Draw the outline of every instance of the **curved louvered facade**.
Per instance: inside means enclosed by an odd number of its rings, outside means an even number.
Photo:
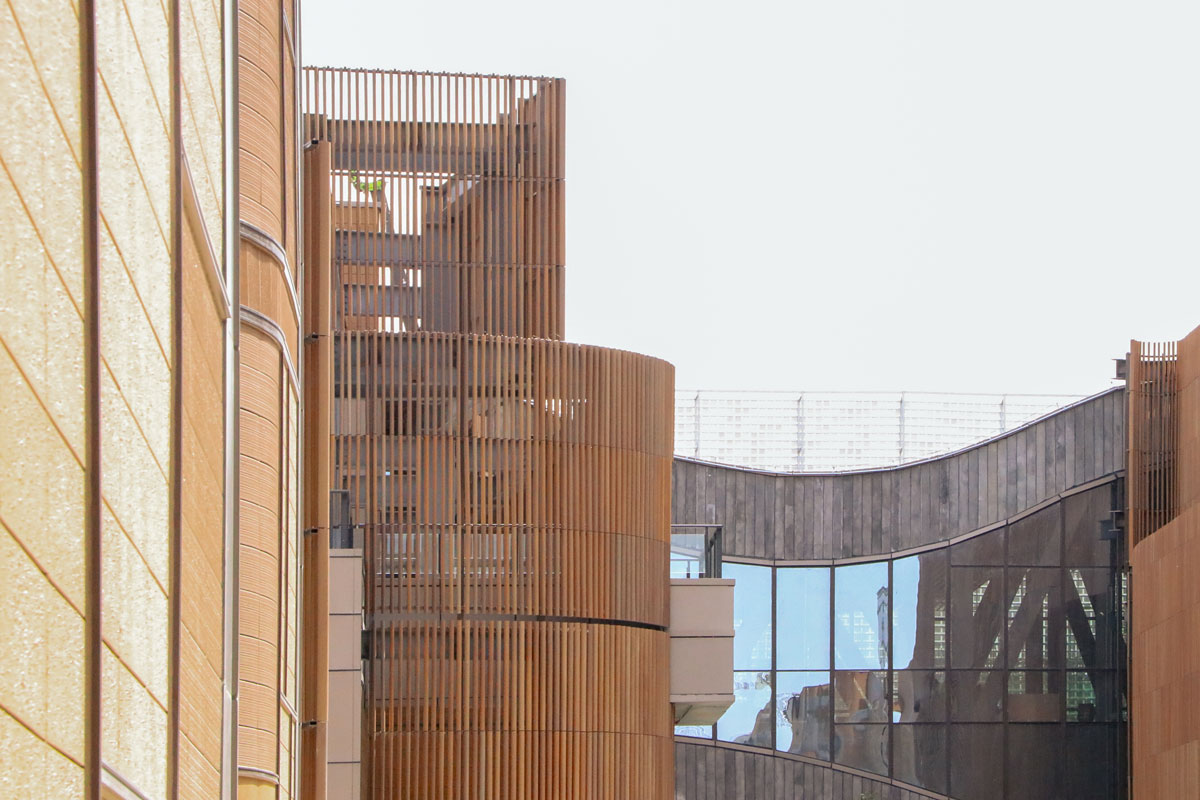
[[[673,381],[671,365],[642,355],[563,343],[563,84],[562,80],[312,69],[305,77],[307,138],[330,142],[333,204],[334,489],[346,491],[365,555],[366,651],[362,796],[422,798],[666,798],[671,794],[673,753],[667,680],[667,580]]]

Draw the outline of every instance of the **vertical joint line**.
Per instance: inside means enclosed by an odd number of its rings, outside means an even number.
[[[85,668],[84,797],[88,800],[101,800],[101,649],[102,637],[101,592],[102,565],[101,550],[101,482],[99,272],[97,89],[95,16],[95,0],[79,0],[82,149],[82,234],[84,302],[84,338],[85,449],[84,526],[85,589]]]

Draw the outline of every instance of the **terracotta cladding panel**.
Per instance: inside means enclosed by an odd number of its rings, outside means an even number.
[[[1132,343],[1130,365],[1129,512],[1132,548],[1131,736],[1133,791],[1135,797],[1188,797],[1200,795],[1200,718],[1193,712],[1200,698],[1200,583],[1194,579],[1200,560],[1200,332],[1199,328],[1179,343]]]
[[[179,797],[185,800],[209,800],[220,795],[221,778],[219,768],[198,750],[190,738],[186,734],[181,737],[179,753],[180,774],[179,789]]]
[[[298,321],[286,280],[290,280],[290,273],[275,257],[256,246],[248,243],[243,243],[240,270],[241,301],[244,306],[254,309],[274,322],[283,334],[292,362],[297,351],[296,333]]]
[[[190,741],[211,768],[220,765],[221,747],[221,728],[223,707],[221,678],[219,673],[208,660],[201,644],[186,632],[181,639],[180,706],[180,730]]]

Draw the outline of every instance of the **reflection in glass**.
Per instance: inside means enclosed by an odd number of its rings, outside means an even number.
[[[950,784],[949,794],[957,800],[1000,800],[1003,796],[1003,732],[1005,726],[984,724],[968,725],[951,725],[949,741]]]
[[[883,775],[888,775],[888,754],[889,724],[835,724],[833,748],[835,762],[850,767]]]
[[[885,722],[889,720],[890,713],[887,686],[887,671],[840,671],[834,673],[833,683],[834,691],[834,722]]]
[[[723,578],[734,578],[734,669],[770,669],[772,644],[771,575],[771,567],[724,562],[722,570]]]
[[[901,724],[892,726],[893,748],[892,776],[896,779],[940,793],[945,792],[947,781],[947,730],[945,725],[923,725]]]
[[[1060,564],[1062,539],[1062,510],[1060,505],[1055,504],[1012,524],[1008,527],[1008,563],[1012,565],[1031,566],[1056,566]]]
[[[892,643],[895,668],[937,668],[946,666],[947,631],[946,612],[948,581],[947,552],[944,549],[896,560],[893,563],[892,586],[893,617],[892,628]]]
[[[742,672],[734,671],[734,703],[717,721],[717,739],[724,741],[768,748],[772,746],[772,730],[773,721],[770,672]]]
[[[1121,729],[1115,724],[1066,725],[1063,762],[1063,796],[1071,798],[1097,798],[1118,796],[1115,768],[1122,758],[1119,738]]]
[[[1001,658],[1004,611],[1003,567],[951,567],[951,667],[966,669],[991,669],[1003,665]]]
[[[1058,722],[1062,720],[1063,696],[1063,677],[1060,671],[1010,671],[1007,677],[1007,713],[1009,721],[1022,722]]]
[[[949,674],[949,688],[951,719],[956,722],[998,722],[1002,720],[1002,714],[1004,694],[1004,671],[954,671]]]
[[[1069,722],[1108,722],[1117,721],[1123,718],[1123,704],[1121,694],[1117,685],[1117,674],[1110,670],[1094,670],[1090,672],[1082,671],[1067,671],[1066,676],[1066,717]]]
[[[1056,725],[1010,724],[1006,728],[1007,741],[1006,760],[1006,797],[1024,800],[1057,800],[1065,796],[1061,790],[1063,746],[1062,728]]]
[[[1063,502],[1064,514],[1064,531],[1066,554],[1066,566],[1107,566],[1111,564],[1113,542],[1101,538],[1101,525],[1111,520],[1112,494],[1111,486],[1102,486],[1092,490],[1065,498]]]
[[[1057,568],[1035,568],[1015,567],[1007,569],[1008,610],[1007,614],[1008,636],[1007,644],[1008,666],[1017,669],[1033,669],[1060,668],[1063,663],[1063,618],[1061,598],[1061,570]]]
[[[1068,668],[1110,668],[1116,666],[1120,632],[1109,622],[1116,613],[1112,605],[1111,571],[1107,569],[1087,568],[1066,569],[1066,600],[1065,604],[1066,626],[1066,656]]]
[[[888,562],[874,562],[835,567],[835,669],[872,669],[888,667]]]
[[[777,669],[829,669],[829,593],[830,569],[826,567],[809,568],[778,568],[777,573],[777,614],[778,624]]]
[[[907,670],[892,672],[893,690],[892,721],[908,723],[913,722],[942,722],[946,720],[947,708],[947,696],[946,673],[941,671]]]
[[[978,535],[955,544],[950,547],[952,565],[999,566],[1005,563],[1004,552],[1005,536],[1006,532],[1004,528],[999,528],[990,532]]]
[[[776,679],[778,712],[776,727],[776,749],[787,752],[825,760],[829,760],[830,723],[830,676],[827,672],[777,672]]]
[[[688,726],[675,726],[674,733],[677,736],[687,736],[707,739],[711,739],[713,730],[712,726],[705,726],[692,725]]]

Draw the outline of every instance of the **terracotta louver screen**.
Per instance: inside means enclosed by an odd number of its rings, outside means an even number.
[[[667,662],[669,511],[674,369],[662,361],[631,353],[563,343],[563,84],[562,80],[315,69],[305,72],[306,137],[330,142],[333,223],[334,488],[349,491],[366,558],[365,609],[369,638],[364,719],[363,796],[382,798],[667,798],[673,787],[673,748]]]

